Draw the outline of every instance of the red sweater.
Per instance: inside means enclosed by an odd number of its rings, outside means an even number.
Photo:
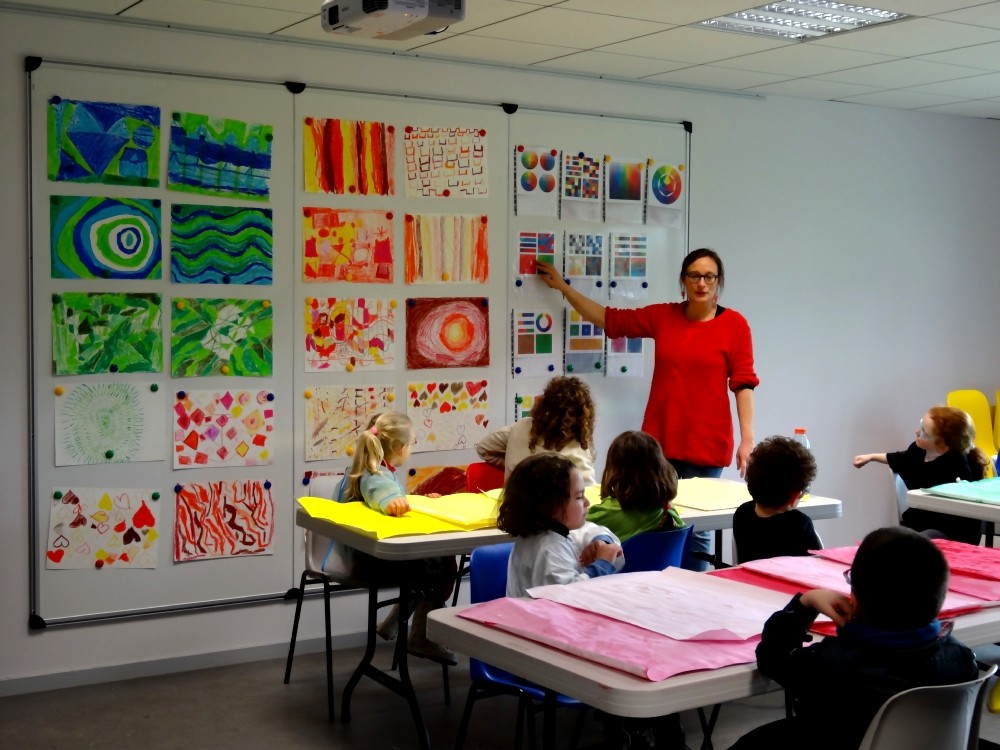
[[[727,388],[734,392],[744,387],[755,387],[759,382],[754,370],[750,327],[744,317],[734,310],[721,308],[715,319],[702,322],[690,322],[685,315],[683,303],[662,303],[635,309],[606,308],[605,330],[608,337],[651,338],[655,343],[654,371],[642,429],[660,442],[666,457],[712,467],[724,467],[731,463],[734,451],[734,434]]]

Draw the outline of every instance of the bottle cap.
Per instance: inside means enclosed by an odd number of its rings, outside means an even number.
[[[794,434],[806,434],[806,428],[802,427],[798,427],[794,428]]]

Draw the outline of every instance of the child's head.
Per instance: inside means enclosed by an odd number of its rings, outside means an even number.
[[[859,547],[850,571],[850,579],[860,618],[869,625],[888,630],[901,631],[925,626],[937,617],[946,594],[949,572],[945,557],[930,539],[908,528],[896,526],[878,529],[868,534]]]
[[[578,377],[558,376],[550,380],[540,397],[535,401],[531,413],[532,422],[528,448],[533,449],[538,445],[547,450],[558,451],[575,439],[584,450],[590,448],[592,444],[596,410],[589,387]]]
[[[972,449],[976,434],[974,424],[969,414],[960,409],[946,406],[935,406],[930,408],[921,421],[921,426],[917,433],[917,445],[924,449],[933,448],[944,451],[954,451],[964,454]]]
[[[518,463],[505,482],[502,502],[498,516],[498,528],[515,536],[530,536],[550,529],[553,519],[571,528],[580,528],[585,520],[588,503],[583,494],[583,483],[582,476],[570,460],[556,453],[539,453],[528,457]]]
[[[365,471],[375,473],[384,462],[394,466],[404,463],[409,457],[413,439],[412,423],[407,415],[396,412],[382,412],[371,418],[366,429],[360,433],[355,443],[349,483],[345,497],[349,499],[358,499],[360,495],[360,480]]]
[[[604,470],[601,480],[601,492],[603,496],[615,498],[624,510],[649,510],[668,507],[670,501],[676,497],[678,485],[677,473],[671,464],[665,459],[660,444],[649,434],[639,431],[626,431],[617,436],[609,447]]]
[[[755,503],[765,508],[780,509],[793,503],[809,486],[816,477],[817,467],[812,453],[801,444],[787,437],[771,436],[757,445],[750,455],[745,476],[749,492]]]

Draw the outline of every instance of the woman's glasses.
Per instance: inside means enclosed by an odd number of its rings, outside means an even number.
[[[716,283],[719,277],[718,274],[710,273],[705,274],[693,273],[685,273],[684,275],[687,280],[697,284],[698,283],[703,280],[710,285]]]

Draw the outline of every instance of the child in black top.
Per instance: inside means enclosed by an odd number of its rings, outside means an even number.
[[[746,502],[736,510],[733,520],[733,533],[739,562],[781,556],[803,556],[813,549],[822,549],[822,544],[809,517],[795,508],[816,475],[816,463],[811,451],[788,437],[772,436],[759,443],[750,454],[746,476],[748,489],[753,501]]]
[[[796,595],[784,609],[772,615],[764,626],[761,642],[756,649],[759,670],[782,685],[792,695],[795,715],[757,728],[741,738],[730,750],[773,750],[777,748],[813,748],[817,750],[840,750],[858,747],[874,715],[886,700],[897,693],[918,686],[953,684],[975,679],[979,673],[973,652],[948,634],[937,618],[948,587],[948,564],[939,549],[928,538],[901,526],[873,530],[861,543],[850,570],[845,572],[853,588],[850,597],[823,588]],[[837,624],[837,635],[805,647],[809,627],[821,612]]]

